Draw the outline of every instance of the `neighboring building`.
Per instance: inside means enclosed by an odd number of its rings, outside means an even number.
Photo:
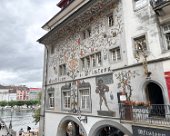
[[[24,101],[29,100],[29,88],[25,86],[16,86],[17,100]]]
[[[17,96],[16,89],[14,88],[10,88],[9,91],[9,101],[13,101],[12,100],[14,101],[17,100]]]
[[[29,88],[29,100],[38,100],[40,96],[39,96],[42,89],[40,88]]]
[[[42,102],[40,126],[40,135],[45,136],[60,136],[71,135],[76,136],[81,134],[84,136],[102,136],[117,135],[122,136],[126,134],[129,136],[146,135],[153,135],[170,136],[170,111],[169,107],[170,97],[170,8],[170,0],[77,0],[61,0],[58,5],[62,10],[47,22],[42,28],[49,32],[37,41],[44,44],[46,48],[44,60],[45,61],[44,70],[44,79],[42,95]]]
[[[5,86],[1,85],[0,86],[0,101],[9,101],[9,88]]]

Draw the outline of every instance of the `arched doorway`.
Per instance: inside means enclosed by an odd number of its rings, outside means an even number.
[[[82,136],[80,135],[84,136],[87,136],[86,132],[83,126],[80,121],[79,121],[75,118],[71,116],[67,116],[63,118],[60,122],[58,126],[57,132],[57,136]]]
[[[163,116],[164,118],[165,114],[164,101],[164,99],[161,87],[157,84],[153,82],[149,82],[146,86],[145,90],[146,94],[146,97],[149,102],[150,102],[151,106],[150,116]]]
[[[90,130],[89,135],[87,136],[124,136],[126,134],[128,136],[132,136],[132,133],[125,127],[121,124],[115,121],[111,120],[101,120],[103,121],[99,121],[94,124]]]
[[[96,135],[97,136],[124,136],[124,133],[120,130],[112,126],[105,126],[100,129],[99,130]]]

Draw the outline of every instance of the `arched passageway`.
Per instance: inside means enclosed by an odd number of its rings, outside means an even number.
[[[57,131],[57,136],[87,136],[86,132],[80,121],[79,121],[75,118],[71,116],[67,116],[65,117],[60,121]]]
[[[132,133],[126,128],[121,124],[117,122],[109,120],[101,120],[103,121],[96,122],[91,129],[89,133],[89,136],[124,136],[126,134],[128,136],[132,136]]]
[[[157,84],[153,82],[150,82],[146,85],[145,90],[147,101],[149,101],[152,106],[149,114],[150,118],[152,116],[160,116],[164,117],[165,115],[164,100],[163,93],[161,87]]]

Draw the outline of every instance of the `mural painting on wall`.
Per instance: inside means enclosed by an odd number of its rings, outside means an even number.
[[[98,75],[96,74],[98,70],[94,70],[90,68],[85,71],[79,71],[80,63],[79,58],[93,53],[94,52],[101,51],[104,57],[103,60],[107,60],[108,58],[108,48],[111,46],[115,47],[120,45],[120,35],[122,32],[123,20],[122,22],[121,13],[122,9],[121,8],[121,3],[112,3],[112,2],[106,6],[104,6],[105,1],[104,1],[99,4],[100,8],[99,9],[103,12],[99,12],[94,14],[91,13],[91,9],[89,9],[90,15],[89,13],[86,19],[86,17],[81,19],[81,17],[75,22],[71,22],[75,28],[70,28],[70,26],[66,26],[67,29],[63,31],[63,33],[69,31],[69,34],[65,35],[65,33],[63,38],[59,38],[55,41],[59,41],[56,43],[54,43],[55,47],[54,50],[55,48],[54,54],[50,56],[49,61],[49,67],[50,67],[49,71],[55,73],[50,75],[51,79],[49,79],[50,83],[60,82],[68,80],[69,78],[74,79],[79,76],[79,77],[93,75]],[[106,25],[105,27],[106,20],[106,16],[111,13],[114,13],[114,25],[107,30]],[[91,27],[91,36],[87,39],[82,40],[81,36],[82,28],[89,28],[87,27]],[[60,64],[66,64],[67,71],[67,75],[62,77],[60,76],[58,68]],[[101,71],[101,73],[103,72],[104,74],[104,67]],[[92,9],[96,12],[98,10]],[[91,26],[88,25],[91,24]]]
[[[63,86],[61,88],[62,91],[66,90],[70,92],[69,94],[70,100],[70,112],[77,113],[78,111],[79,108],[80,110],[81,103],[80,99],[80,95],[78,95],[79,92],[80,94],[79,89],[89,89],[89,98],[91,95],[91,89],[90,91],[91,86],[89,82],[85,82],[84,80],[78,80],[71,82],[67,83]],[[91,101],[90,97],[89,100]]]
[[[128,71],[122,71],[116,74],[115,75],[117,80],[119,80],[118,84],[118,88],[119,88],[121,93],[126,94],[127,94],[127,100],[131,101],[130,100],[132,95],[132,90],[133,92],[131,84],[131,79],[137,77],[135,76],[139,76],[139,75],[136,71],[132,71],[130,70]]]
[[[99,96],[100,100],[99,98],[100,111],[102,111],[102,103],[103,105],[103,102],[109,112],[110,110],[110,109],[107,102],[106,93],[109,93],[109,86],[106,84],[111,84],[113,83],[113,79],[112,74],[108,74],[110,75],[100,76],[101,77],[96,77],[96,86],[97,84],[96,89],[96,93],[100,95]],[[110,92],[110,96],[113,101],[113,94],[111,93]]]

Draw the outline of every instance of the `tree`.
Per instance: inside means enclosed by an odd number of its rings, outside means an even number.
[[[33,116],[35,124],[37,124],[40,120],[40,112],[41,108],[39,108],[35,110]]]
[[[12,100],[13,101],[9,101],[8,104],[8,105],[12,107],[16,105],[17,102]]]
[[[35,110],[34,113],[33,117],[34,119],[35,124],[37,124],[40,120],[40,114],[41,108],[39,108]],[[41,105],[41,99],[42,93],[39,93],[39,95],[38,99],[37,104]]]

